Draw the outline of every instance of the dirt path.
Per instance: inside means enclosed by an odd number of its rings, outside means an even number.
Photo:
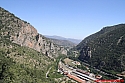
[[[48,78],[48,76],[49,72],[52,67],[50,67],[47,72],[46,74],[46,78]]]

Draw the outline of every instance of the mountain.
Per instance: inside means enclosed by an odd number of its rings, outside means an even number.
[[[107,70],[111,72],[120,72],[125,71],[125,24],[119,24],[117,25],[105,27],[98,32],[87,37],[79,43],[76,47],[76,48],[80,53],[79,59],[82,61],[89,63],[90,65],[103,70],[107,71]]]
[[[82,41],[78,39],[66,38],[59,36],[52,36],[44,35],[45,37],[54,39],[63,40],[67,40],[73,43],[77,44],[81,42]]]
[[[29,23],[20,19],[13,14],[6,10],[0,7],[0,83],[56,83],[58,82],[58,78],[63,77],[55,70],[57,69],[58,55],[59,57],[67,55],[67,51],[65,48],[51,42],[50,39],[49,39],[38,33],[36,29]],[[47,75],[49,78],[46,77],[46,72],[47,74],[48,70],[52,73]],[[51,70],[49,69],[50,67],[51,69]],[[56,82],[55,80],[56,78]]]
[[[49,40],[49,39],[38,33],[36,29],[31,25],[29,24],[31,23],[27,23],[27,22],[20,19],[13,14],[10,13],[2,8],[0,8],[0,12],[1,18],[0,17],[1,31],[1,36],[7,37],[8,39],[14,43],[19,44],[19,45],[28,47],[40,52],[41,52],[46,55],[50,57],[57,56],[60,54],[58,53],[67,55],[67,50],[66,50],[63,48],[55,44],[50,41]]]
[[[73,48],[72,47],[76,46],[76,44],[71,42],[67,40],[62,40],[49,38],[51,42],[55,43],[55,44],[65,47]]]

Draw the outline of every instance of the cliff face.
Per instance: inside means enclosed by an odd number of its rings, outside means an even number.
[[[89,47],[88,46],[84,46],[81,50],[80,52],[80,56],[79,57],[78,56],[79,60],[84,61],[88,61],[91,57],[91,51]]]
[[[2,8],[0,8],[0,27],[1,31],[0,32],[1,36],[7,37],[9,39],[14,43],[16,43],[22,46],[26,46],[28,47],[36,50],[43,53],[43,54],[47,54],[46,55],[51,57],[55,56],[59,56],[57,55],[62,54],[67,55],[67,50],[66,50],[62,47],[60,47],[57,45],[51,42],[46,38],[37,32],[37,31],[33,26],[26,22],[20,19],[7,11]]]

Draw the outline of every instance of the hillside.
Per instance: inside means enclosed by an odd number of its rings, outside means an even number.
[[[66,40],[71,42],[77,45],[78,44],[82,41],[81,40],[69,38],[65,38],[60,36],[53,36],[43,35],[48,38],[61,40]]]
[[[0,24],[1,28],[0,35],[6,37],[11,41],[14,43],[19,44],[19,45],[28,47],[33,49],[46,55],[50,57],[56,57],[60,54],[68,55],[67,54],[67,50],[64,49],[64,48],[57,45],[53,43],[46,38],[42,35],[38,33],[36,29],[31,25],[29,24],[31,23],[27,23],[27,22],[20,19],[13,14],[7,11],[2,8],[0,8]]]
[[[33,26],[17,17],[15,15],[0,7],[0,83],[54,83],[58,82],[58,78],[63,77],[57,71],[57,67],[58,57],[59,55],[59,57],[67,55],[67,50],[60,46],[53,43],[47,38],[38,33],[37,32],[37,31]],[[49,78],[46,77],[46,74],[48,71],[51,66],[51,74],[48,73],[48,76]],[[56,57],[56,61],[55,59]],[[56,78],[56,82],[55,80]]]
[[[125,24],[121,24],[117,25],[105,27],[98,32],[87,37],[79,44],[77,45],[76,49],[79,50],[80,54],[79,59],[82,61],[84,61],[88,63],[92,66],[95,66],[97,68],[107,71],[107,70],[111,72],[120,72],[125,71],[125,55],[124,57],[125,53]]]
[[[50,65],[54,65],[54,64],[53,60],[52,60],[46,56],[32,49],[15,44],[3,37],[4,38],[0,38],[0,83],[46,83],[50,82],[50,80],[54,82],[54,79],[50,78],[51,79],[46,79],[45,75],[47,71],[50,66]]]

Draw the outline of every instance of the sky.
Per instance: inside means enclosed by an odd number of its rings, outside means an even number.
[[[56,35],[68,38],[83,39],[88,36],[94,33],[95,33],[104,27],[118,24],[125,23],[125,0],[0,0],[0,6],[5,9],[14,14],[18,17],[28,22],[37,29],[38,32],[43,35],[52,35],[50,36]]]

